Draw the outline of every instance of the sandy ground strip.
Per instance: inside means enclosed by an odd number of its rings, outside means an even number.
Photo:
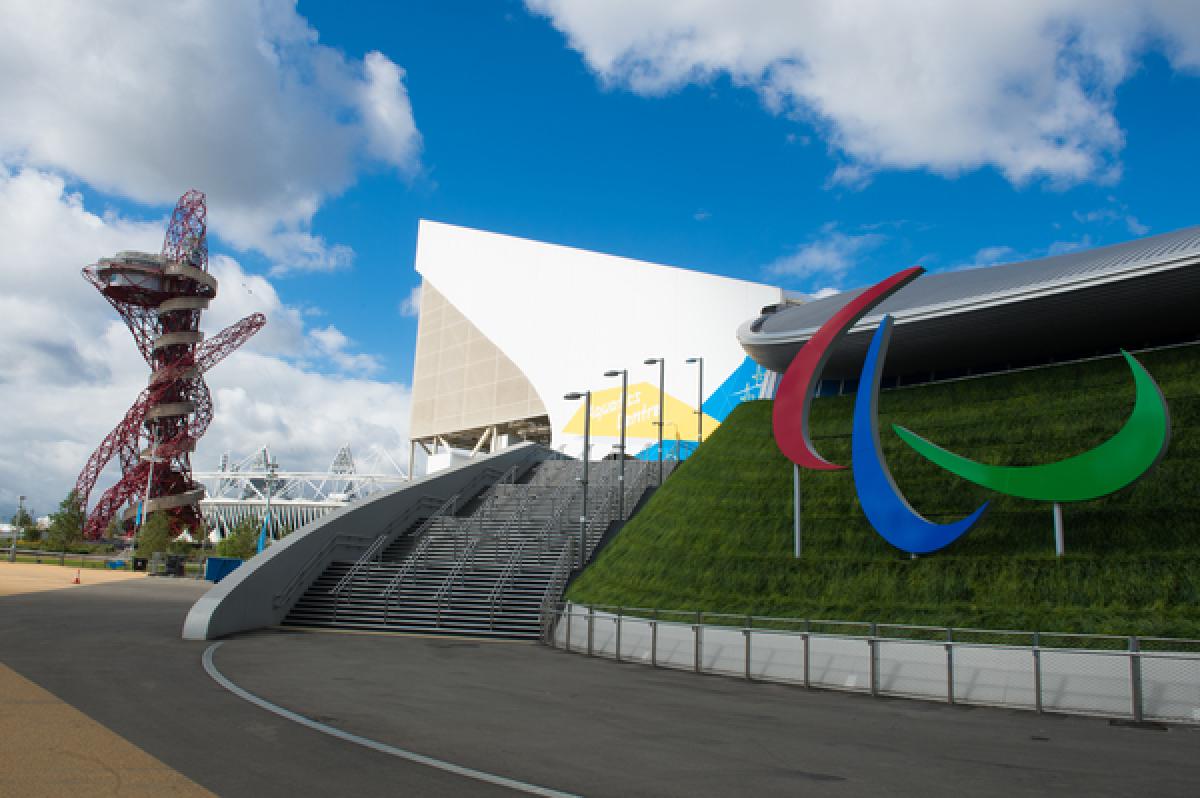
[[[208,791],[4,665],[0,664],[0,739],[4,740],[5,755],[0,761],[0,795],[34,798],[59,796],[213,796]]]
[[[73,582],[78,571],[81,585],[93,585],[132,579],[146,579],[146,573],[82,568],[54,564],[12,563],[0,561],[0,596],[13,595],[74,587]]]

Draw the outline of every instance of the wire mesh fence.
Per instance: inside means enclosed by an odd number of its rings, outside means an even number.
[[[766,617],[639,608],[591,607],[568,604],[555,609],[547,625],[547,644],[573,652],[654,666],[821,688],[957,703],[1112,717],[1138,721],[1163,721],[1200,724],[1200,640],[974,629]]]

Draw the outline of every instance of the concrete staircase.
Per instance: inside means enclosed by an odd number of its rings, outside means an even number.
[[[465,508],[452,496],[432,515],[393,539],[383,535],[356,562],[335,561],[309,588],[286,617],[284,625],[384,631],[437,633],[510,638],[538,638],[545,610],[559,602],[571,571],[579,566],[582,462],[554,459],[537,465],[522,482],[513,482],[511,471]],[[618,461],[590,463],[588,517],[583,560],[589,559],[612,522],[620,520]],[[624,488],[626,517],[657,478],[657,464],[626,460]]]

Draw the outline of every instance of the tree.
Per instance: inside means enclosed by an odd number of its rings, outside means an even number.
[[[137,533],[135,556],[149,558],[156,552],[165,552],[171,542],[170,525],[169,517],[164,512],[152,512],[143,522]]]
[[[217,544],[216,550],[217,556],[245,559],[252,557],[256,552],[260,523],[253,518],[247,518],[239,522],[229,534]]]
[[[60,503],[59,510],[50,516],[50,524],[46,538],[48,547],[54,550],[66,551],[69,547],[77,545],[82,541],[83,533],[84,515],[77,498],[76,492],[72,490]]]
[[[41,538],[41,530],[38,528],[31,515],[24,507],[20,507],[15,515],[11,518],[11,523],[14,528],[14,535],[27,542],[37,543]]]

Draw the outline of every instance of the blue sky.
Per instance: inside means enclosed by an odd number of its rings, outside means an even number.
[[[269,329],[211,376],[219,419],[196,458],[203,465],[224,450],[269,443],[295,464],[319,467],[343,440],[404,453],[416,319],[401,310],[418,281],[413,269],[418,218],[427,218],[815,292],[861,285],[916,262],[935,270],[1020,259],[1124,240],[1199,223],[1194,131],[1200,128],[1200,5],[1066,0],[974,6],[951,2],[792,2],[512,0],[418,3],[260,2],[112,10],[98,4],[52,15],[43,1],[8,4],[0,38],[0,104],[0,232],[9,244],[0,261],[10,332],[0,354],[0,387],[13,405],[39,409],[0,435],[0,511],[18,491],[37,495],[42,508],[66,491],[80,463],[144,383],[144,369],[108,307],[76,276],[80,267],[118,248],[157,248],[173,199],[192,186],[208,191],[223,303],[205,318],[211,332],[254,309],[269,313]]]
[[[387,174],[370,174],[319,213],[312,225],[330,240],[349,243],[357,254],[353,274],[305,276],[281,285],[283,295],[299,301],[315,294],[347,334],[385,357],[389,379],[409,380],[415,324],[393,313],[399,295],[415,284],[412,268],[417,218],[428,218],[812,291],[830,286],[852,287],[917,261],[933,269],[1042,255],[1058,249],[1111,243],[1200,222],[1195,196],[1168,188],[1193,183],[1200,175],[1191,132],[1200,129],[1200,79],[1173,71],[1160,54],[1151,50],[1115,95],[1115,112],[1127,142],[1116,157],[1122,168],[1121,178],[1061,186],[1041,177],[1016,186],[990,165],[949,178],[922,170],[883,170],[864,188],[828,185],[837,163],[819,126],[770,113],[753,90],[733,85],[727,74],[652,98],[604,85],[545,19],[528,13],[520,3],[371,4],[348,15],[342,2],[302,2],[299,7],[326,43],[357,57],[376,48],[403,66],[424,145],[422,174],[409,183]],[[847,274],[775,275],[766,267],[800,248],[830,240],[830,229],[860,243]],[[361,290],[376,279],[381,290]]]

